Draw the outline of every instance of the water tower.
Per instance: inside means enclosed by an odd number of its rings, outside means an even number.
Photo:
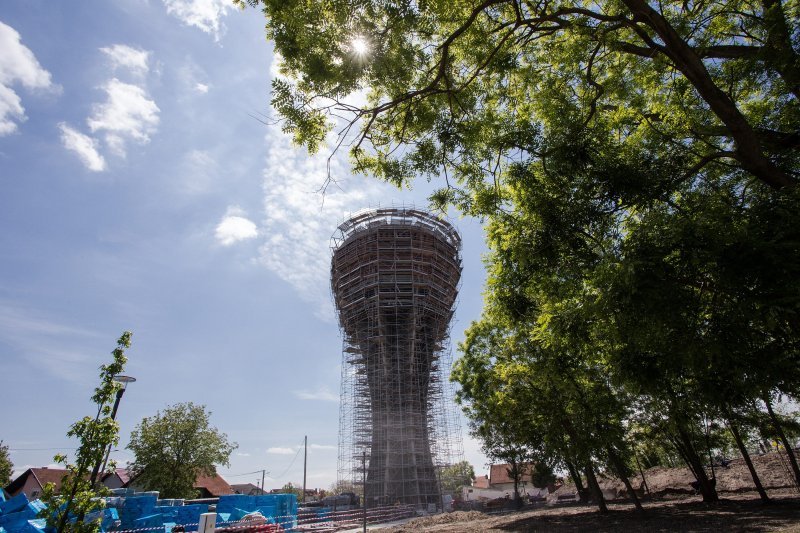
[[[411,208],[385,208],[361,211],[340,225],[332,243],[331,285],[343,338],[342,391],[340,416],[339,480],[363,486],[366,504],[370,507],[399,502],[424,508],[441,503],[439,468],[452,461],[455,442],[460,443],[457,424],[446,378],[449,371],[449,326],[453,313],[461,271],[460,236],[449,223],[423,211]]]

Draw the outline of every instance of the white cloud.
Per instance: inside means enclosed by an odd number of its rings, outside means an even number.
[[[269,126],[267,159],[263,182],[265,218],[263,234],[269,236],[260,249],[260,262],[286,282],[293,286],[303,299],[316,305],[318,317],[327,320],[333,319],[333,309],[330,300],[329,278],[331,254],[330,239],[337,227],[349,214],[364,208],[378,205],[397,194],[397,190],[372,178],[350,176],[345,153],[340,153],[331,160],[331,175],[338,180],[338,184],[331,184],[323,194],[321,190],[327,175],[327,157],[332,151],[331,145],[322,148],[319,154],[312,156],[302,149],[292,145],[289,137],[281,132],[279,126]]]
[[[62,122],[58,125],[61,132],[61,140],[66,149],[76,152],[81,160],[88,169],[95,172],[103,171],[107,168],[105,160],[99,152],[97,148],[98,144],[97,140],[81,133]]]
[[[244,216],[245,213],[237,206],[230,206],[227,211],[226,214],[216,228],[215,235],[218,241],[224,246],[229,246],[237,242],[253,238],[257,236],[258,232],[256,224]]]
[[[153,100],[149,99],[144,89],[136,85],[125,83],[113,77],[103,88],[107,94],[106,102],[94,105],[92,115],[86,120],[92,132],[104,131],[106,143],[113,152],[121,156],[125,156],[125,144],[128,139],[144,144],[150,141],[150,135],[156,131],[159,121],[159,109]]]
[[[312,444],[308,446],[313,450],[336,450],[338,446],[332,445],[328,445]]]
[[[218,42],[222,33],[224,33],[225,27],[221,20],[226,15],[227,11],[234,9],[233,3],[229,0],[163,0],[167,10],[168,14],[175,16],[186,25],[196,27],[207,33],[212,34]]]
[[[350,213],[377,203],[394,192],[376,182],[363,178],[340,179],[341,188],[332,184],[323,195],[320,190],[327,176],[326,154],[331,148],[323,148],[320,155],[311,156],[290,144],[290,140],[276,129],[268,153],[268,161],[264,177],[266,224],[265,234],[273,236],[261,247],[261,260],[267,267],[293,286],[305,300],[317,303],[323,316],[332,317],[329,295],[330,239],[336,228]],[[331,171],[334,176],[339,176],[348,171],[338,158],[331,161]]]
[[[219,166],[215,158],[206,150],[193,149],[183,155],[179,172],[180,176],[175,183],[179,188],[181,192],[195,195],[207,193],[211,190],[215,180],[220,174]]]
[[[294,455],[298,451],[290,447],[271,447],[267,449],[267,454],[284,455]]]
[[[99,363],[87,346],[93,346],[100,337],[95,332],[52,321],[33,310],[22,308],[12,302],[0,301],[0,336],[10,348],[9,353],[18,354],[25,364],[32,367],[28,372],[39,373],[46,373],[59,379],[81,383],[92,379],[93,370]]]
[[[148,73],[149,67],[148,63],[150,52],[122,44],[116,44],[112,46],[100,48],[102,52],[109,56],[111,60],[113,68],[124,68],[129,69],[132,73],[142,76]]]
[[[26,118],[20,98],[10,86],[15,83],[20,83],[24,88],[34,89],[54,88],[51,79],[51,74],[40,65],[31,50],[21,43],[20,34],[10,26],[0,22],[0,79],[0,136],[7,135],[17,130],[17,122],[23,122]]]
[[[237,456],[242,457],[249,457],[252,455],[249,453],[236,453]]]
[[[199,65],[195,61],[192,56],[188,55],[182,61],[176,71],[176,77],[182,86],[179,99],[193,96],[197,94],[207,94],[212,87],[208,80],[208,73]]]
[[[324,388],[317,391],[312,391],[302,390],[294,391],[294,395],[298,398],[304,400],[315,400],[335,402],[339,402],[339,396],[331,392],[328,389]]]

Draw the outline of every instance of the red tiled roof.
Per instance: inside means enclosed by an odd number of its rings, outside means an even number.
[[[513,483],[513,478],[508,474],[511,464],[499,464],[495,465],[493,464],[490,468],[489,480],[491,485],[507,483]],[[531,473],[533,468],[533,464],[528,464],[523,467],[523,474],[520,479],[521,482],[530,482],[532,479]]]
[[[127,468],[116,468],[115,471],[116,474],[120,479],[124,486],[126,484],[130,481],[130,476],[128,472]]]
[[[60,490],[62,477],[68,472],[64,469],[41,467],[43,468],[30,468],[10,483],[6,489],[9,494],[15,495],[21,491],[29,476],[33,475],[42,489],[48,483],[53,483],[55,486],[55,491],[57,494]]]
[[[476,488],[487,489],[489,488],[489,480],[487,475],[477,476],[473,482],[472,486]]]
[[[207,476],[200,474],[195,481],[194,488],[200,489],[204,489],[209,492],[213,496],[218,496],[226,494],[234,494],[234,491],[228,483],[219,475]]]
[[[101,479],[104,481],[115,474],[120,480],[123,487],[130,481],[130,477],[126,468],[116,468],[115,472],[108,474],[104,474]]]

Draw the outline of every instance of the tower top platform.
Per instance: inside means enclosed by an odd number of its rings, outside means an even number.
[[[461,238],[457,231],[450,223],[427,212],[413,207],[392,207],[388,208],[370,208],[361,210],[354,213],[345,221],[339,225],[331,240],[331,247],[335,252],[346,240],[359,233],[372,230],[379,226],[391,225],[396,226],[415,226],[424,228],[443,239],[458,250],[461,250]]]

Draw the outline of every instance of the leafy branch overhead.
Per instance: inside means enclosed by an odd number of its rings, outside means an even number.
[[[319,149],[328,129],[336,126],[350,148],[354,168],[402,184],[418,175],[445,176],[450,187],[467,187],[495,197],[513,165],[548,159],[553,141],[561,137],[602,136],[615,140],[615,149],[654,165],[667,164],[676,171],[669,184],[652,179],[638,185],[654,195],[710,173],[743,172],[776,189],[794,185],[798,179],[800,67],[797,50],[799,10],[797,1],[665,2],[656,7],[642,0],[624,0],[599,2],[499,0],[472,2],[328,2],[323,9],[317,3],[300,1],[247,0],[264,8],[268,33],[281,57],[281,70],[291,81],[276,79],[273,84],[273,104],[285,120],[284,129],[312,150]],[[362,89],[368,93],[366,104],[355,107],[344,97]],[[367,54],[355,54],[351,43],[356,36],[368,42]],[[456,194],[464,203],[481,202]]]

